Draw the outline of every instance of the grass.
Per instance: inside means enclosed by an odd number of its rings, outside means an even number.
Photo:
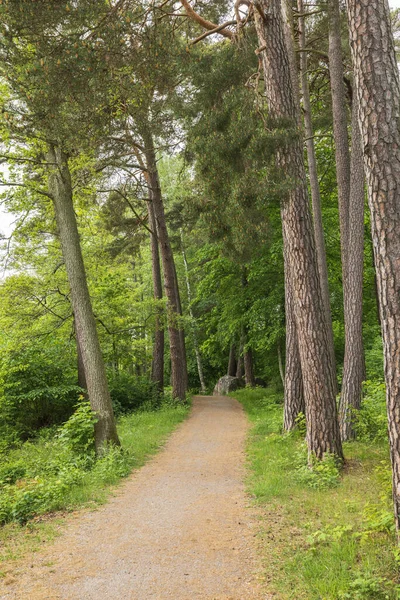
[[[282,413],[281,397],[271,390],[239,390],[234,395],[243,405],[253,425],[248,444],[248,454],[250,465],[248,488],[262,510],[262,524],[260,534],[260,546],[264,561],[264,571],[268,591],[277,595],[280,600],[392,600],[400,597],[398,567],[389,492],[390,485],[387,443],[371,443],[353,442],[345,445],[346,464],[339,479],[330,471],[329,463],[319,482],[305,477],[305,454],[303,437],[298,433],[281,435]]]
[[[30,515],[26,523],[10,522],[0,528],[0,576],[5,575],[1,564],[20,558],[27,553],[37,550],[44,542],[57,536],[65,521],[65,514],[79,508],[92,508],[106,501],[121,479],[129,474],[132,470],[140,467],[159,449],[173,430],[188,414],[189,406],[171,406],[167,405],[155,411],[133,413],[118,420],[118,431],[124,452],[111,452],[88,469],[84,471],[79,470],[81,466],[68,451],[52,440],[41,439],[33,443],[26,443],[8,453],[6,457],[8,465],[24,465],[29,473],[37,473],[36,478],[17,480],[13,486],[8,486],[10,493],[11,488],[31,490],[42,484],[47,494],[42,495],[42,505],[35,507],[35,513]],[[53,473],[54,464],[67,464],[65,484],[60,487],[60,493],[49,496],[48,491],[59,485],[63,476],[63,472]],[[0,488],[0,502],[7,490]],[[4,470],[4,456],[1,465]]]

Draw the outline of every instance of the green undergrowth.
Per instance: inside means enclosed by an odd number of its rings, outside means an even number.
[[[3,450],[0,457],[0,556],[0,562],[19,557],[25,550],[31,550],[53,536],[60,524],[60,515],[78,508],[95,506],[105,501],[117,483],[134,469],[143,465],[147,458],[156,452],[175,427],[184,419],[188,412],[188,406],[166,404],[156,410],[142,411],[121,417],[117,422],[122,448],[109,448],[102,457],[96,459],[93,451],[92,414],[86,404],[82,404],[70,420],[61,428],[44,431],[37,440],[25,443],[11,450]]]
[[[390,499],[390,473],[387,441],[376,434],[373,440],[352,442],[344,445],[346,460],[343,470],[339,471],[333,457],[329,457],[313,472],[308,468],[303,426],[301,419],[297,432],[282,435],[282,396],[272,390],[246,389],[233,394],[243,405],[253,425],[248,442],[248,454],[250,465],[248,488],[262,511],[260,543],[264,564],[267,589],[281,600],[391,600],[400,598],[399,575],[399,553],[396,549],[392,509]]]

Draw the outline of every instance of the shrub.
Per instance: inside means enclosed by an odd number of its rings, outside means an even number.
[[[125,414],[141,408],[152,409],[159,405],[160,401],[154,384],[148,379],[144,377],[138,377],[125,373],[121,373],[117,376],[113,376],[109,382],[111,398],[113,403],[114,410],[117,415]]]
[[[355,428],[357,436],[359,440],[368,442],[377,441],[386,441],[388,436],[387,425],[386,400],[385,384],[380,381],[376,382],[368,381],[364,385],[364,398],[360,410],[356,413],[355,420]]]
[[[33,346],[18,352],[14,351],[2,357],[0,365],[0,382],[1,386],[0,405],[0,418],[3,428],[12,429],[17,437],[26,439],[33,435],[40,428],[62,423],[71,415],[74,406],[81,391],[74,383],[74,376],[65,357],[67,353],[65,347],[55,345],[43,348]]]
[[[94,425],[96,422],[96,418],[95,414],[92,410],[89,402],[82,402],[77,407],[73,414],[63,426],[59,429],[58,438],[73,452],[79,454],[86,454],[94,450]]]

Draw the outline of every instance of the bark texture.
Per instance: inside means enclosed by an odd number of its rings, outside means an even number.
[[[284,431],[292,431],[296,425],[296,420],[300,412],[305,413],[305,408],[303,382],[295,319],[294,308],[294,301],[289,278],[286,252],[284,252],[285,266],[285,304],[286,326],[286,358],[284,388]]]
[[[362,322],[363,310],[363,272],[364,250],[364,211],[365,183],[361,134],[358,121],[358,99],[356,93],[353,98],[352,117],[351,177],[347,237],[347,271],[344,283],[345,352],[340,406],[340,427],[342,440],[346,441],[355,438],[353,423],[354,411],[360,409],[362,393],[362,383],[365,377],[365,369]]]
[[[292,138],[277,154],[277,165],[292,181],[292,186],[281,206],[282,221],[288,260],[288,270],[293,292],[295,316],[304,387],[307,425],[307,438],[309,453],[321,458],[327,452],[342,456],[342,450],[333,382],[334,376],[330,343],[320,284],[313,231],[313,225],[309,205],[302,144],[298,128],[298,112],[293,91],[280,1],[276,0],[260,0],[255,11],[255,22],[264,73],[267,100],[271,117],[285,121],[293,132]]]
[[[154,341],[151,378],[156,386],[159,393],[163,393],[164,385],[164,341],[163,310],[161,306],[157,306],[156,311]],[[151,231],[150,238],[151,247],[152,267],[153,290],[154,298],[159,303],[163,297],[162,282],[156,221],[154,213],[154,209],[150,190],[150,202],[148,202],[148,218]]]
[[[358,102],[355,93],[353,98],[352,117],[352,145],[350,157],[347,127],[348,118],[343,77],[343,68],[341,40],[341,24],[339,0],[329,0],[328,5],[329,29],[329,55],[336,162],[340,227],[345,331],[345,355],[340,410],[340,425],[342,440],[353,439],[352,415],[354,410],[360,408],[362,384],[365,368],[364,361],[362,331],[362,291],[364,224],[364,185],[363,162],[360,132],[358,124]]]
[[[84,390],[87,390],[87,386],[85,373],[82,355],[82,353],[78,339],[76,339],[77,351],[77,359],[78,381],[78,386]],[[85,395],[86,397],[86,392]]]
[[[325,240],[322,217],[321,199],[314,139],[314,135],[308,77],[308,62],[306,48],[306,41],[305,18],[300,16],[298,20],[299,36],[300,62],[301,86],[303,106],[304,124],[306,139],[306,144],[311,195],[313,214],[313,218],[314,232],[323,303],[326,316],[327,329],[332,356],[333,373],[334,379],[333,384],[336,391],[337,389],[336,364],[334,350],[334,342],[329,287]],[[298,10],[300,15],[304,14],[305,10],[303,0],[298,0]]]
[[[97,416],[97,422],[95,426],[95,441],[97,451],[101,451],[102,447],[108,443],[119,444],[111,400],[108,387],[105,367],[101,351],[87,283],[73,203],[72,186],[67,157],[60,148],[50,145],[48,152],[48,159],[52,166],[49,175],[49,190],[53,200],[57,225],[61,243],[62,251],[70,287],[77,339],[81,351],[90,403]]]
[[[390,448],[393,473],[393,495],[397,530],[400,527],[400,234],[400,87],[398,67],[395,54],[393,37],[391,29],[389,8],[387,0],[347,0],[350,36],[356,85],[359,102],[359,117],[364,154],[364,163],[367,182],[372,232],[384,347],[385,371]]]
[[[149,126],[145,125],[142,131],[151,196],[156,224],[156,228],[163,267],[164,277],[164,287],[167,300],[168,315],[168,328],[170,345],[172,393],[174,397],[184,401],[187,389],[187,373],[185,349],[182,343],[182,338],[179,309],[179,299],[177,295],[177,283],[175,271],[174,259],[166,223],[164,207],[158,173],[156,155],[153,140]]]
[[[344,281],[346,277],[347,253],[348,220],[350,195],[350,156],[347,126],[347,111],[343,73],[343,56],[341,42],[341,25],[339,0],[328,0],[329,36],[329,68],[332,100],[333,128],[335,147],[336,170],[338,190],[342,264]]]

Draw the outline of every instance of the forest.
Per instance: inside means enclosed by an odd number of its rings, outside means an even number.
[[[262,536],[262,555],[276,554],[265,580],[277,598],[380,600],[400,597],[400,139],[400,83],[397,50],[400,30],[400,9],[390,9],[387,0],[14,0],[0,0],[0,539],[0,559],[9,562],[25,543],[26,531],[41,527],[43,517],[104,500],[113,485],[143,463],[189,413],[193,395],[231,394],[240,401],[252,425],[246,447],[249,462],[248,491],[264,512],[278,514],[276,524]]]

